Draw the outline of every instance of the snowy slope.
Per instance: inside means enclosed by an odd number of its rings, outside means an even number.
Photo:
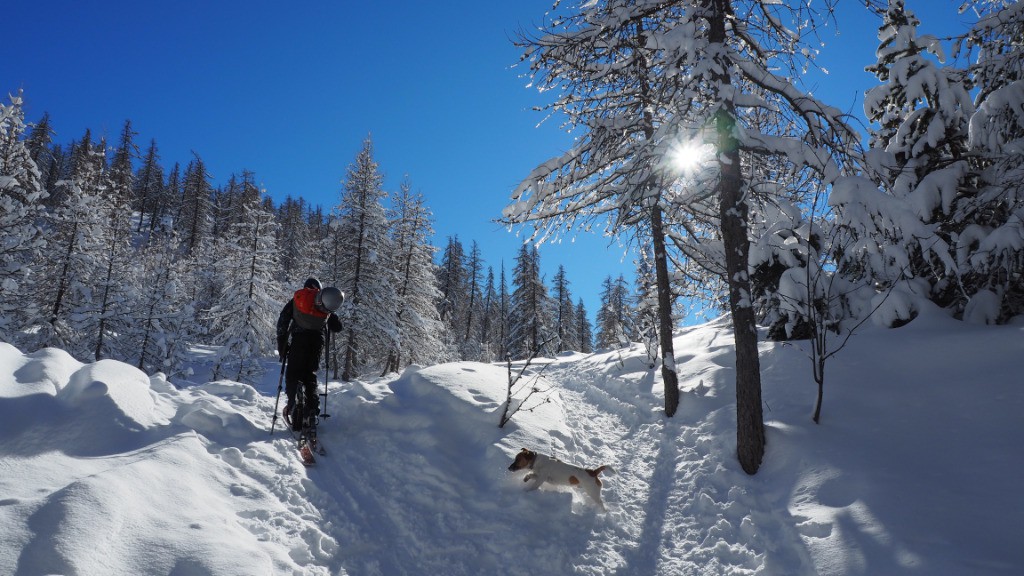
[[[763,468],[755,477],[744,474],[735,460],[732,340],[725,321],[680,330],[676,338],[677,360],[684,392],[678,416],[664,419],[659,381],[639,348],[592,355],[568,355],[535,363],[519,398],[533,391],[505,429],[498,428],[507,379],[506,367],[467,362],[411,369],[394,378],[331,385],[330,413],[320,430],[328,452],[312,470],[301,467],[287,432],[268,434],[279,372],[273,362],[259,387],[221,381],[180,388],[114,361],[80,364],[61,351],[49,349],[26,355],[3,343],[0,349],[0,574],[346,574],[357,575],[448,574],[736,575],[1019,574],[1024,562],[1020,446],[1024,423],[1024,328],[967,326],[931,311],[897,331],[869,327],[829,364],[821,425],[810,422],[815,393],[807,358],[795,347],[762,343],[762,371],[769,446]],[[522,476],[507,471],[512,455],[524,446],[588,467],[610,464],[603,495],[609,511],[601,512],[570,491],[522,491]]]

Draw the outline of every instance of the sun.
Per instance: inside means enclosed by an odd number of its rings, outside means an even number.
[[[689,176],[697,172],[704,163],[710,158],[712,150],[711,145],[690,141],[674,144],[670,149],[667,158],[670,169],[677,174]]]

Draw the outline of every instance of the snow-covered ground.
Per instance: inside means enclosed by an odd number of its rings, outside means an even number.
[[[748,477],[736,463],[732,336],[724,320],[681,330],[675,340],[683,394],[680,411],[672,420],[663,417],[659,376],[647,368],[642,349],[560,357],[535,363],[520,397],[536,389],[504,429],[498,427],[507,380],[506,367],[466,362],[406,370],[400,377],[331,385],[329,412],[319,431],[329,453],[312,469],[302,467],[287,431],[269,432],[279,371],[270,359],[266,379],[256,387],[227,381],[173,384],[112,360],[83,365],[58,349],[26,354],[0,343],[0,573],[17,575],[198,574],[463,575],[497,574],[708,575],[937,575],[1020,574],[1024,566],[1024,461],[1024,326],[983,327],[960,323],[931,311],[901,329],[866,328],[829,364],[821,425],[811,422],[815,391],[807,358],[795,347],[763,342],[761,355],[768,447],[762,471]],[[585,466],[611,465],[616,473],[604,478],[605,513],[566,490],[523,491],[522,475],[506,471],[514,454],[523,446]]]

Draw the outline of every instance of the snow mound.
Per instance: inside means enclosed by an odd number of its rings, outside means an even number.
[[[312,469],[301,466],[292,437],[279,419],[270,435],[278,378],[275,361],[256,387],[224,380],[179,389],[159,373],[147,378],[130,366],[108,361],[82,365],[56,349],[26,355],[0,343],[0,563],[16,576],[53,573],[400,575],[666,574],[753,575],[1016,575],[1024,561],[1024,530],[1013,512],[1024,507],[1018,484],[1024,464],[1014,457],[1024,402],[1024,325],[986,326],[956,321],[934,306],[921,306],[914,320],[897,330],[867,325],[828,364],[821,425],[810,421],[816,391],[804,342],[759,343],[768,452],[757,476],[744,474],[735,459],[735,365],[728,319],[677,331],[674,360],[683,398],[674,418],[664,417],[662,379],[641,345],[593,354],[569,354],[512,366],[513,393],[508,424],[499,428],[508,393],[509,367],[468,362],[409,368],[397,376],[330,384],[319,434],[327,450]],[[582,467],[612,466],[615,475],[602,475],[604,512],[570,489],[524,491],[523,474],[507,471],[514,454],[524,446]]]

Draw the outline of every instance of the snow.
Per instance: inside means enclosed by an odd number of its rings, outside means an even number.
[[[319,429],[327,450],[313,469],[301,466],[287,431],[268,434],[280,370],[268,359],[266,377],[257,387],[226,380],[202,383],[174,382],[110,360],[83,365],[55,348],[26,354],[0,342],[0,564],[8,574],[321,574],[328,575],[475,574],[707,574],[738,575],[1017,574],[1024,563],[1024,493],[1018,488],[1024,465],[1018,457],[1024,410],[1024,325],[990,326],[955,321],[926,305],[911,323],[897,330],[866,325],[828,365],[821,425],[811,422],[815,389],[803,344],[760,343],[768,444],[763,466],[755,476],[744,474],[735,459],[734,349],[728,321],[722,319],[676,332],[674,361],[682,389],[679,412],[665,419],[659,369],[650,370],[643,346],[535,361],[517,389],[517,410],[504,428],[498,428],[509,376],[506,366],[463,362],[408,369],[398,376],[347,383],[330,382],[329,410]],[[605,513],[567,489],[523,490],[522,473],[507,472],[512,456],[523,446],[587,468],[609,464],[616,472],[604,478]]]

